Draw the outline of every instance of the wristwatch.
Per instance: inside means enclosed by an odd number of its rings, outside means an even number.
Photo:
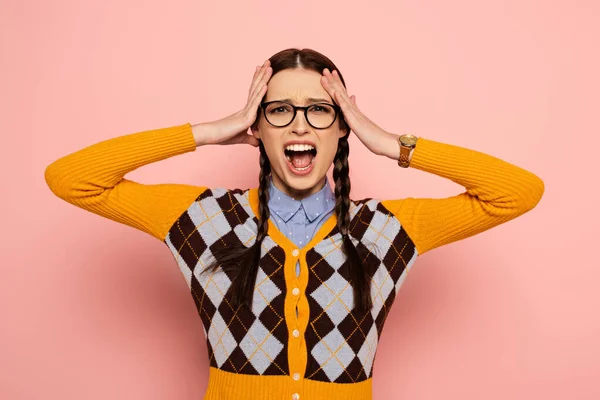
[[[400,156],[398,162],[398,166],[405,168],[409,167],[410,163],[410,158],[409,158],[411,151],[415,148],[418,138],[419,137],[412,135],[408,134],[404,134],[398,137],[398,142],[400,146]]]

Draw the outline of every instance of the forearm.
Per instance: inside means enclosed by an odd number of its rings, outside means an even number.
[[[114,186],[122,179],[125,174],[144,165],[174,156],[183,153],[195,150],[196,146],[188,124],[174,127],[144,131],[117,137],[97,143],[60,158],[47,167],[45,173],[46,182],[52,191],[60,197],[83,197],[90,196],[95,191],[101,191]]]
[[[195,186],[180,184],[143,184],[123,178],[125,174],[141,166],[187,152],[195,151],[196,146],[189,124],[140,132],[118,137],[94,144],[59,159],[48,166],[45,171],[45,179],[52,192],[60,198],[83,209],[144,231],[159,239],[163,240],[173,222],[205,188],[200,186]]]
[[[193,125],[191,127],[195,143],[197,147],[209,144],[213,142],[216,134],[214,131],[215,130],[214,126],[207,123],[199,123]]]
[[[385,156],[393,160],[399,160],[400,156],[400,146],[398,140],[399,135],[394,134],[390,133],[386,133],[382,138],[382,139],[378,141],[380,145],[376,154],[380,155]],[[412,160],[412,156],[414,152],[414,149],[410,151],[409,160]]]

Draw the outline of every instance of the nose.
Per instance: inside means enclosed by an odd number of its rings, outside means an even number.
[[[302,110],[298,110],[294,119],[292,122],[291,127],[293,133],[298,134],[304,134],[309,132],[310,126],[308,123]]]

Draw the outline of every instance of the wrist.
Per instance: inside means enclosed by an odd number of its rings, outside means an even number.
[[[213,143],[212,142],[212,138],[214,137],[214,128],[208,123],[199,123],[192,126],[192,130],[195,142],[197,147]]]
[[[400,155],[399,151],[398,140],[399,135],[394,134],[390,133],[386,133],[386,135],[383,140],[379,141],[381,146],[379,152],[376,154],[380,155],[385,156],[393,160],[398,160]]]
[[[403,168],[407,168],[410,166],[413,155],[417,145],[418,140],[418,136],[411,134],[403,134],[405,135],[396,136],[397,141],[398,161],[398,166]]]

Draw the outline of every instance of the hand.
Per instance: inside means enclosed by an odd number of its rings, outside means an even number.
[[[392,134],[385,131],[364,115],[359,109],[356,103],[356,99],[355,95],[349,96],[336,70],[332,73],[325,67],[321,81],[322,85],[332,98],[336,104],[340,106],[345,120],[351,129],[359,139],[369,150],[378,155],[382,155],[386,154],[386,146],[394,139]]]
[[[256,68],[250,88],[246,105],[243,109],[222,119],[215,121],[196,125],[193,127],[197,145],[214,144],[224,145],[239,144],[249,144],[255,147],[259,147],[259,140],[252,135],[248,133],[248,128],[255,122],[260,103],[267,91],[267,83],[271,77],[272,71],[269,60],[266,60],[263,65]]]

